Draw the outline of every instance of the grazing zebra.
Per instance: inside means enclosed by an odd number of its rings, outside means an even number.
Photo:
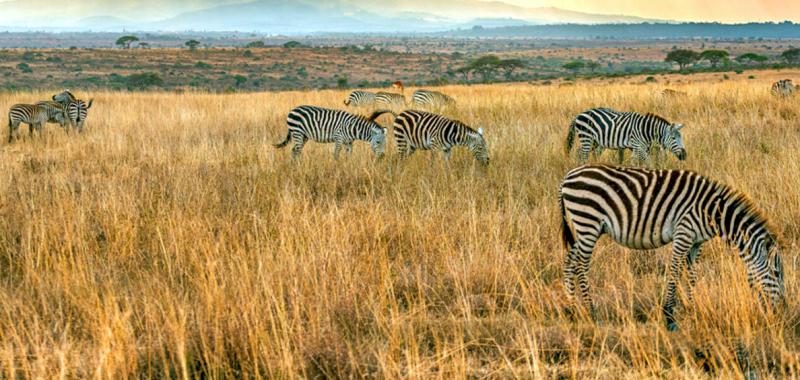
[[[449,96],[439,92],[421,89],[414,92],[412,96],[412,102],[415,106],[424,107],[440,108],[454,106],[455,104],[455,100]]]
[[[301,106],[294,109],[289,113],[287,118],[288,130],[285,140],[280,143],[273,145],[277,148],[284,148],[290,141],[294,141],[291,158],[296,159],[301,153],[304,145],[309,139],[321,143],[335,143],[334,157],[338,159],[340,151],[343,145],[349,155],[352,151],[352,145],[355,140],[369,141],[372,149],[378,158],[382,157],[385,151],[386,129],[380,126],[375,120],[383,114],[393,112],[386,110],[375,111],[371,116],[367,117],[352,114],[345,111],[328,109],[312,106]]]
[[[393,93],[387,92],[378,92],[375,96],[375,104],[385,105],[391,107],[401,107],[405,106],[406,102],[404,95],[400,94]]]
[[[371,92],[363,91],[352,91],[344,102],[345,106],[364,107],[371,106],[375,104],[376,98],[376,94]]]
[[[795,87],[791,79],[784,79],[773,83],[771,88],[771,92],[773,96],[787,97],[793,95],[795,91]]]
[[[50,117],[48,110],[45,106],[26,104],[16,104],[11,107],[8,114],[9,126],[9,137],[8,142],[11,143],[16,135],[16,132],[22,122],[29,125],[29,132],[32,136],[34,131],[41,131],[43,127],[48,121]]]
[[[445,162],[449,162],[452,146],[465,146],[469,148],[477,161],[484,165],[488,165],[489,161],[488,149],[481,127],[477,131],[462,123],[434,114],[421,111],[407,110],[397,116],[394,122],[394,136],[402,159],[408,157],[416,150],[443,150]]]
[[[64,129],[69,119],[69,118],[62,104],[54,101],[43,101],[35,103],[36,106],[44,107],[47,111],[48,117],[47,123],[55,123],[59,124],[62,129]]]
[[[618,149],[620,162],[624,159],[624,149],[632,149],[639,162],[649,162],[649,149],[655,143],[661,148],[671,150],[679,160],[685,160],[687,155],[680,131],[684,126],[680,124],[674,125],[661,117],[653,114],[640,114],[633,112],[619,112],[605,108],[595,108],[587,111],[577,116],[573,121],[570,126],[566,142],[566,153],[571,152],[576,133],[580,142],[578,153],[579,160],[584,163],[588,158],[589,152],[595,147],[598,157],[605,148]]]
[[[77,99],[69,90],[65,90],[61,93],[57,94],[52,97],[53,101],[61,103],[66,109],[70,124],[80,132],[82,132],[84,124],[88,114],[88,110],[93,106],[93,99],[91,99],[87,105],[83,100]]]
[[[758,283],[775,306],[784,298],[784,288],[780,252],[775,236],[767,221],[749,198],[729,186],[690,171],[676,170],[652,170],[601,165],[587,165],[569,171],[560,186],[559,196],[562,218],[562,238],[568,253],[565,260],[564,279],[566,290],[570,297],[574,296],[576,282],[585,305],[592,309],[586,274],[593,249],[601,235],[607,234],[618,244],[632,249],[645,250],[654,249],[673,242],[672,256],[663,312],[668,330],[677,329],[673,312],[676,301],[676,288],[685,263],[688,269],[690,285],[687,292],[691,300],[691,288],[696,281],[694,266],[703,243],[718,236],[739,249],[739,255],[747,266],[748,279],[751,285]]]

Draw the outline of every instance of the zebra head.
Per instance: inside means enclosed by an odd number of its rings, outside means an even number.
[[[385,152],[387,129],[379,126],[374,126],[370,128],[370,136],[369,140],[371,147],[373,151],[376,155],[379,160],[384,156]]]
[[[471,131],[467,133],[467,144],[468,148],[472,151],[473,155],[477,161],[484,165],[489,165],[489,159],[488,148],[485,140],[483,134],[484,132],[483,128],[479,128],[476,132]]]
[[[682,124],[668,125],[665,132],[662,135],[661,144],[664,149],[669,149],[678,159],[682,161],[686,159],[687,153],[686,149],[684,145],[680,131],[684,127]]]
[[[65,90],[60,93],[52,96],[52,100],[63,104],[76,100],[76,98],[69,90]]]

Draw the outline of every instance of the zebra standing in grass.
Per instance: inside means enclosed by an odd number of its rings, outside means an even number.
[[[69,90],[65,90],[61,93],[57,94],[52,97],[53,101],[61,103],[65,107],[71,126],[81,132],[82,132],[85,121],[88,115],[88,110],[93,106],[93,99],[91,99],[87,105],[83,100],[77,99]]]
[[[696,281],[694,266],[703,243],[718,236],[739,249],[739,255],[747,266],[748,279],[753,286],[758,283],[775,306],[784,298],[783,276],[780,253],[775,236],[766,219],[746,196],[728,186],[690,171],[638,169],[600,165],[587,165],[569,171],[560,186],[559,196],[562,218],[562,238],[568,253],[565,260],[564,279],[566,290],[570,297],[574,296],[576,282],[585,305],[592,309],[586,274],[596,242],[604,234],[608,234],[615,242],[626,247],[641,250],[654,249],[673,242],[672,256],[663,312],[668,330],[677,329],[673,312],[676,301],[676,289],[684,264],[688,268],[690,284],[688,295]]]
[[[352,151],[352,145],[355,140],[369,141],[372,149],[378,158],[382,157],[385,151],[386,129],[380,126],[375,120],[383,114],[392,112],[387,110],[375,111],[371,116],[367,117],[352,114],[345,111],[335,110],[312,106],[301,106],[294,109],[289,113],[287,118],[288,130],[285,140],[280,143],[273,145],[277,148],[284,148],[290,141],[294,141],[291,158],[296,159],[301,153],[306,141],[311,140],[322,143],[335,143],[334,156],[337,160],[341,149],[343,145],[349,155]]]
[[[36,106],[44,107],[47,111],[48,117],[47,123],[55,123],[59,124],[62,129],[66,129],[65,128],[69,119],[69,117],[65,109],[62,104],[54,101],[43,101],[35,103]]]
[[[570,126],[566,142],[566,153],[571,152],[576,133],[581,144],[578,150],[578,156],[581,163],[587,161],[589,153],[594,147],[598,157],[605,148],[618,149],[620,162],[624,161],[624,149],[632,149],[639,162],[649,162],[649,149],[655,143],[661,148],[671,150],[679,160],[686,160],[686,151],[680,131],[684,126],[680,124],[674,125],[661,117],[653,114],[640,114],[633,112],[619,112],[606,108],[595,108],[587,111],[577,116],[573,121]]]
[[[476,131],[463,123],[430,113],[421,111],[407,110],[397,116],[394,122],[394,136],[402,159],[408,157],[416,150],[443,150],[445,162],[449,162],[452,146],[465,146],[469,148],[477,161],[484,165],[488,165],[489,161],[488,149],[481,127]]]
[[[795,91],[795,87],[791,79],[784,79],[773,83],[771,88],[771,92],[773,96],[787,97],[793,95]]]
[[[376,94],[371,92],[363,91],[352,91],[344,102],[345,106],[362,107],[366,107],[374,105],[376,101]]]
[[[15,137],[20,124],[24,123],[29,125],[29,131],[30,135],[33,135],[34,131],[40,132],[50,118],[50,115],[47,108],[43,106],[27,104],[16,104],[11,107],[8,114],[9,136],[8,142],[11,143]]]
[[[390,107],[403,107],[407,104],[404,95],[395,93],[387,92],[378,92],[375,96],[375,103],[380,105],[384,105]]]
[[[421,107],[440,108],[455,106],[455,100],[451,97],[440,92],[421,89],[414,92],[412,96],[412,101],[413,105]]]

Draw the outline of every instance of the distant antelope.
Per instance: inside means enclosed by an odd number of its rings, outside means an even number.
[[[674,90],[672,89],[664,89],[661,93],[662,96],[667,97],[684,97],[688,94],[686,92]]]
[[[399,91],[401,94],[404,93],[405,89],[403,84],[401,81],[397,81],[393,83],[392,84],[392,88]]]
[[[773,83],[771,88],[771,92],[773,96],[785,97],[793,95],[795,91],[795,87],[791,79],[784,79]]]

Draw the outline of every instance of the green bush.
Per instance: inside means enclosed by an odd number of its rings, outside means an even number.
[[[24,73],[32,73],[33,71],[31,67],[26,63],[23,62],[16,65],[17,69],[18,69]]]
[[[126,83],[129,89],[144,89],[150,87],[158,87],[163,85],[164,81],[158,73],[148,72],[146,73],[132,74],[126,78]]]

